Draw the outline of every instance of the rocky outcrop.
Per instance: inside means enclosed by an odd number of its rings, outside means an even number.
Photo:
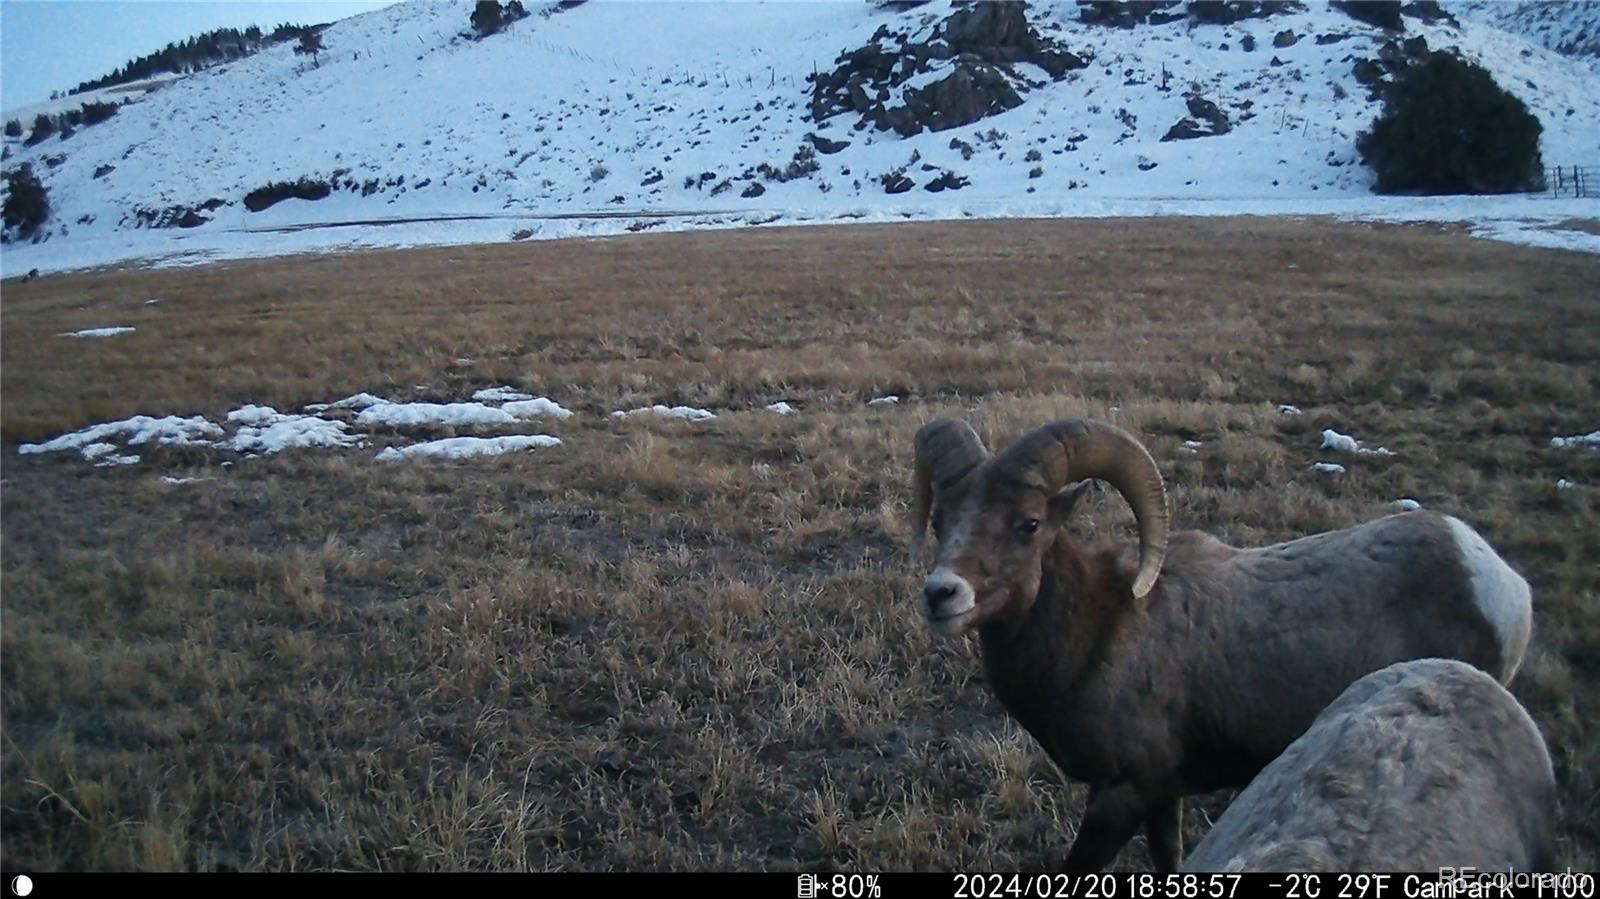
[[[967,186],[970,182],[966,177],[958,175],[948,170],[946,170],[925,186],[925,190],[932,192],[940,192],[946,190],[956,190]]]
[[[1377,59],[1357,59],[1353,65],[1353,74],[1358,83],[1368,87],[1370,99],[1379,99],[1392,76],[1413,64],[1425,61],[1431,53],[1424,36],[1419,36],[1401,40],[1389,39],[1379,49]]]
[[[1209,24],[1228,25],[1251,18],[1264,18],[1305,8],[1302,4],[1294,2],[1276,2],[1269,0],[1262,2],[1250,2],[1246,0],[1193,0],[1187,6],[1188,18],[1199,24]]]
[[[1162,24],[1184,20],[1186,15],[1175,0],[1079,0],[1079,18],[1084,24],[1123,28],[1130,28],[1145,24]]]
[[[137,207],[133,209],[132,213],[136,227],[161,228],[194,228],[211,221],[216,210],[230,204],[219,198],[213,198],[190,206],[179,205],[163,208]]]
[[[1011,65],[1025,62],[1037,65],[1053,78],[1059,79],[1071,70],[1086,67],[1084,61],[1040,36],[1027,21],[1023,2],[985,2],[955,11],[936,30],[933,40],[942,38],[955,54],[971,56],[994,65]]]
[[[1031,83],[1014,68],[1023,62],[1037,66],[1053,79],[1087,66],[1086,61],[1041,36],[1027,20],[1024,3],[1005,0],[975,4],[955,10],[922,40],[913,40],[908,33],[881,26],[866,46],[839,55],[834,71],[812,75],[811,119],[819,124],[839,114],[858,113],[857,128],[870,126],[908,136],[927,130],[938,131],[965,125],[1018,106]]]
[[[1167,132],[1162,141],[1182,140],[1213,136],[1228,133],[1231,129],[1231,124],[1225,114],[1212,102],[1197,95],[1187,98],[1187,105],[1189,116],[1182,119]]]
[[[831,155],[841,151],[850,145],[850,141],[835,141],[809,132],[805,138],[814,148],[817,152],[826,155]]]
[[[1342,11],[1352,18],[1364,23],[1389,30],[1402,30],[1404,27],[1401,16],[1402,10],[1400,0],[1333,0],[1331,6]]]
[[[1023,101],[1004,74],[996,67],[976,59],[963,59],[954,66],[951,74],[922,88],[906,89],[903,94],[903,105],[885,109],[879,121],[903,136],[912,136],[925,129],[937,132],[974,123],[986,117],[1020,106]]]
[[[914,186],[914,182],[902,172],[894,171],[881,176],[880,181],[886,193],[895,194],[907,192]]]
[[[1401,11],[1403,15],[1414,17],[1431,24],[1439,22],[1443,22],[1453,27],[1459,27],[1459,22],[1449,13],[1441,8],[1437,0],[1417,0],[1402,6]]]

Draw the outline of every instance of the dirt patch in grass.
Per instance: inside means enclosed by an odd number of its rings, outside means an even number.
[[[1600,219],[1588,218],[1575,218],[1564,220],[1553,227],[1558,229],[1578,231],[1590,234],[1600,235]]]
[[[1513,688],[1547,735],[1561,784],[1559,865],[1594,869],[1599,841],[1600,608],[1594,576],[1600,453],[1552,449],[1549,438],[1599,428],[1600,258],[1477,241],[1441,229],[1250,219],[960,223],[755,230],[358,254],[6,282],[0,315],[3,562],[1,844],[8,869],[989,869],[1059,865],[1084,801],[987,694],[972,644],[931,638],[913,608],[919,578],[904,553],[911,434],[935,415],[967,414],[993,447],[1052,417],[1088,413],[1142,434],[1166,474],[1177,524],[1256,544],[1380,516],[1403,495],[1476,524],[1535,587],[1536,637]],[[500,383],[551,397],[579,414],[558,424],[563,446],[488,460],[374,464],[373,450],[307,451],[225,465],[214,452],[154,451],[136,466],[98,470],[74,458],[16,455],[17,444],[131,413],[221,415],[246,401],[291,409],[356,393],[445,401]],[[610,421],[605,413],[655,403],[713,407],[710,422]],[[1128,535],[1129,513],[1103,495],[1089,502],[1079,532]],[[1327,426],[1398,455],[1341,459],[1317,450]],[[57,333],[113,323],[138,329],[111,341],[70,341]],[[1227,798],[1193,805],[1186,834],[1193,844]],[[1342,477],[1310,470],[1322,458],[1346,463]],[[1138,842],[1117,864],[1148,864]],[[784,399],[799,415],[763,410]]]

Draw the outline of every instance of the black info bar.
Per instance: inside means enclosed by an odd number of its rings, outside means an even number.
[[[162,897],[188,894],[214,896],[223,889],[234,899],[257,892],[279,895],[287,888],[299,899],[328,894],[345,898],[351,888],[413,886],[423,890],[448,889],[452,895],[576,895],[611,890],[626,896],[777,897],[784,899],[1093,899],[1498,899],[1595,899],[1595,875],[1576,872],[1542,873],[1446,869],[1439,871],[1407,873],[1150,874],[1146,873],[1043,874],[947,873],[536,873],[532,874],[464,873],[148,874],[5,872],[4,896],[26,899],[105,894],[105,890],[147,889]]]

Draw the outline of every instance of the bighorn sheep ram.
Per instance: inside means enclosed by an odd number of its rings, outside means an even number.
[[[993,457],[965,421],[945,419],[923,426],[916,439],[913,543],[919,557],[930,510],[938,543],[935,568],[926,579],[919,606],[931,629],[946,636],[977,630],[989,685],[1007,711],[1037,740],[1066,776],[1091,784],[1086,812],[1065,864],[1070,871],[1100,869],[1144,826],[1155,866],[1173,871],[1182,857],[1181,797],[1245,784],[1308,727],[1321,710],[1359,677],[1398,661],[1429,657],[1460,658],[1508,682],[1522,658],[1531,630],[1530,588],[1471,528],[1456,519],[1423,510],[1257,549],[1236,549],[1198,531],[1171,534],[1162,477],[1147,450],[1129,433],[1103,422],[1070,418],[1033,430]],[[1091,479],[1105,479],[1130,503],[1139,529],[1139,545],[1086,546],[1066,534],[1063,525]]]
[[[1536,725],[1515,699],[1491,677],[1457,660],[1428,659],[1395,664],[1357,680],[1240,793],[1195,850],[1184,869],[1198,871],[1435,871],[1445,868],[1493,872],[1550,870],[1554,865],[1550,829],[1554,814],[1555,783],[1550,757]]]

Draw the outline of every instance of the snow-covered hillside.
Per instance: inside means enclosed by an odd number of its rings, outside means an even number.
[[[1600,3],[1592,0],[1455,0],[1445,5],[1453,15],[1470,23],[1484,24],[1526,37],[1542,46],[1587,62],[1592,67],[1600,71]]]
[[[1417,219],[1551,220],[1596,214],[1596,200],[1375,198],[1353,142],[1380,108],[1354,71],[1396,37],[1316,2],[1294,12],[1218,25],[1183,20],[1124,29],[1082,23],[1077,3],[1033,4],[1027,13],[1038,34],[1089,64],[1056,79],[1026,62],[1014,67],[1021,105],[962,127],[906,137],[862,125],[853,113],[813,122],[809,78],[890,31],[927,42],[954,8],[941,0],[907,10],[866,2],[591,2],[558,12],[552,4],[482,40],[469,37],[468,7],[452,0],[414,0],[332,24],[316,61],[282,44],[237,62],[185,77],[124,107],[112,120],[31,146],[8,140],[7,170],[29,162],[47,189],[52,212],[42,242],[8,244],[0,256],[6,275],[146,258],[176,262],[342,247],[490,240],[669,228],[870,218],[1255,212],[1310,212]],[[1546,165],[1600,163],[1600,71],[1472,17],[1455,26],[1406,17],[1404,35],[1481,63],[1541,119]],[[1225,134],[1163,141],[1175,124],[1194,116],[1198,96],[1230,123]],[[912,183],[904,193],[886,193],[886,174]],[[1564,232],[1557,243],[1600,239]]]

